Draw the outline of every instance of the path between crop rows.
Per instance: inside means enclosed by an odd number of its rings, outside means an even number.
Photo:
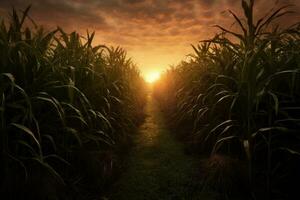
[[[136,138],[136,144],[129,157],[128,167],[120,179],[115,185],[113,195],[109,200],[194,200],[201,199],[206,200],[209,199],[200,193],[199,181],[195,174],[198,164],[195,158],[188,156],[183,153],[183,145],[172,137],[166,127],[162,114],[157,107],[155,100],[149,94],[146,109],[147,116],[143,125],[140,127],[138,136]]]

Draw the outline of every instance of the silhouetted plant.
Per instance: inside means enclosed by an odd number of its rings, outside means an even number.
[[[256,184],[262,180],[257,177],[262,176],[264,180],[263,189],[270,200],[281,191],[285,195],[293,195],[297,191],[287,187],[278,186],[279,181],[284,182],[290,180],[279,178],[281,176],[292,176],[291,173],[297,174],[293,167],[294,163],[299,163],[300,148],[297,133],[300,117],[297,113],[300,104],[299,49],[300,25],[296,24],[287,28],[270,27],[273,21],[291,12],[286,10],[290,6],[283,6],[259,19],[255,23],[253,15],[254,0],[247,1],[241,0],[245,19],[240,18],[233,12],[229,11],[240,28],[240,32],[234,32],[219,25],[215,26],[223,31],[212,39],[203,41],[198,45],[193,47],[195,53],[190,56],[190,60],[168,70],[162,77],[155,90],[157,98],[161,99],[163,109],[170,108],[170,113],[174,113],[174,119],[178,126],[191,131],[183,136],[192,143],[197,144],[201,152],[208,152],[212,155],[219,153],[226,154],[247,161],[248,171],[248,176],[253,196],[255,192]],[[282,169],[293,169],[289,174]],[[235,37],[235,40],[230,40],[228,35]]]
[[[1,142],[0,170],[1,178],[1,196],[10,199],[30,198],[35,199],[50,199],[82,198],[94,191],[103,192],[114,176],[120,154],[130,143],[131,136],[138,124],[138,120],[142,117],[145,100],[145,84],[134,64],[128,59],[124,50],[120,48],[109,48],[103,45],[93,46],[92,42],[95,34],[88,34],[85,39],[75,32],[68,34],[59,28],[53,31],[46,31],[41,27],[34,25],[25,27],[24,23],[27,19],[30,6],[20,15],[14,9],[9,22],[1,21],[0,30],[0,128]]]

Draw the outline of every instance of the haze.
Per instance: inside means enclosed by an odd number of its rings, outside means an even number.
[[[232,19],[226,10],[230,9],[241,15],[240,6],[240,0],[30,0],[0,0],[0,15],[6,17],[13,6],[18,9],[23,9],[32,3],[32,7],[30,15],[36,22],[49,28],[54,28],[59,25],[68,31],[77,31],[85,35],[87,29],[91,32],[96,30],[96,43],[111,46],[120,46],[126,49],[129,55],[139,67],[143,75],[160,72],[169,66],[176,64],[181,60],[186,59],[186,55],[192,52],[190,45],[214,35],[217,30],[211,26],[218,24],[225,26],[232,26]],[[300,7],[300,2],[296,0],[257,0],[256,12],[260,15],[271,8],[274,3],[278,6],[282,4],[294,4],[293,10],[299,13]],[[286,17],[284,22],[278,23],[290,24],[300,20],[299,14],[295,14]]]

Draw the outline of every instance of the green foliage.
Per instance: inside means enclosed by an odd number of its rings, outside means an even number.
[[[296,24],[287,28],[281,28],[277,26],[271,26],[275,20],[291,12],[287,10],[288,6],[281,7],[259,19],[255,22],[253,15],[254,0],[248,1],[242,0],[242,6],[244,11],[245,19],[240,18],[230,10],[236,24],[240,27],[240,32],[234,32],[220,26],[221,32],[211,39],[203,41],[192,49],[196,52],[190,56],[190,60],[168,70],[157,84],[155,89],[156,97],[160,100],[162,109],[173,114],[172,120],[176,121],[176,127],[185,130],[180,136],[193,143],[200,152],[214,155],[218,153],[225,154],[247,162],[248,168],[248,176],[251,192],[257,196],[261,195],[256,189],[255,183],[262,182],[265,198],[271,199],[278,194],[291,196],[297,192],[290,184],[285,185],[287,181],[298,180],[292,176],[298,173],[293,166],[299,166],[300,139],[297,133],[299,129],[300,81],[300,25]],[[233,36],[235,40],[229,40]]]
[[[103,45],[93,46],[94,33],[89,34],[84,38],[75,32],[67,34],[60,27],[53,31],[46,31],[41,27],[34,25],[25,28],[25,23],[30,6],[20,16],[14,9],[9,22],[1,21],[0,30],[0,135],[1,154],[0,158],[1,196],[5,196],[9,199],[29,198],[34,199],[43,199],[90,198],[85,195],[93,191],[104,191],[108,184],[112,179],[115,172],[119,154],[129,145],[135,128],[143,117],[143,109],[145,102],[145,84],[134,64],[128,59],[124,50],[120,48],[109,48]]]

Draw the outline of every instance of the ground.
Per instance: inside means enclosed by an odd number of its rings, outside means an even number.
[[[114,200],[195,200],[199,199],[206,200],[211,199],[208,195],[201,192],[201,180],[198,173],[199,165],[199,160],[191,156],[184,154],[183,148],[183,144],[173,138],[172,135],[167,128],[162,114],[159,110],[154,99],[149,94],[146,109],[147,116],[143,125],[140,127],[139,132],[135,139],[135,146],[129,156],[128,164],[119,181],[117,181],[114,187],[112,195],[109,199]]]

